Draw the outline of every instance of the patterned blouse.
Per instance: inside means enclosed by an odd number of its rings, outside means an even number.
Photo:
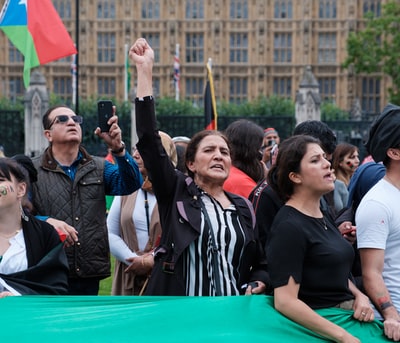
[[[239,290],[236,285],[237,283],[238,271],[243,251],[245,237],[235,205],[231,204],[227,209],[223,208],[220,203],[203,191],[201,198],[208,214],[217,248],[217,260],[218,270],[214,267],[213,258],[213,244],[209,226],[203,212],[201,216],[201,232],[199,238],[191,243],[184,256],[184,278],[186,282],[186,294],[189,296],[213,296],[217,294],[216,281],[218,277],[222,296],[239,295]]]

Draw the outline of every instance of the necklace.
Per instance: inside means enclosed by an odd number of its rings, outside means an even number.
[[[317,221],[324,229],[325,230],[327,231],[328,230],[326,222],[324,217],[320,218],[315,218]]]
[[[1,237],[8,240],[9,239],[13,237],[19,233],[20,231],[20,229],[16,229],[18,230],[14,230],[16,231],[8,235],[4,235],[0,233],[0,237]]]

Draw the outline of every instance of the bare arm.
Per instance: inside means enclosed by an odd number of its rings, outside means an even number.
[[[154,53],[152,49],[144,38],[139,38],[135,42],[130,49],[129,54],[130,59],[135,63],[138,76],[138,80],[140,80],[137,85],[137,97],[139,98],[152,95],[152,70],[154,59]]]
[[[387,337],[396,341],[400,341],[400,316],[393,304],[391,298],[384,281],[382,275],[384,263],[384,257],[385,251],[382,249],[362,248],[360,251],[360,255],[363,274],[363,282],[366,293],[374,304],[376,308],[381,314],[384,319],[384,330]]]
[[[369,322],[374,320],[374,313],[373,309],[370,304],[369,299],[369,298],[356,287],[350,279],[349,282],[349,288],[355,298],[353,310],[354,310],[353,317],[358,320],[361,321]]]
[[[284,315],[299,324],[322,336],[337,342],[354,343],[358,343],[361,341],[339,326],[322,317],[302,301],[298,297],[300,285],[296,283],[292,277],[290,277],[288,284],[284,286],[274,289],[274,298],[275,308]]]

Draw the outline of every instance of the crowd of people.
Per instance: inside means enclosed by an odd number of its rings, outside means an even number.
[[[65,105],[54,106],[43,114],[43,129],[49,145],[42,155],[31,160],[25,156],[0,157],[0,297],[29,294],[98,295],[100,280],[110,276],[110,253],[115,256],[116,262],[112,288],[112,295],[230,296],[265,294],[273,297],[275,309],[286,317],[325,338],[336,342],[361,342],[358,338],[315,311],[326,308],[340,308],[353,313],[353,320],[368,324],[376,320],[383,322],[383,337],[400,342],[400,251],[397,247],[400,237],[400,214],[396,209],[400,186],[400,107],[389,104],[371,127],[366,147],[373,161],[360,165],[358,147],[345,143],[337,144],[334,132],[322,121],[310,120],[297,125],[291,137],[281,140],[277,130],[272,127],[265,129],[248,120],[236,120],[223,131],[203,130],[190,137],[172,137],[158,130],[152,80],[154,52],[145,39],[140,38],[130,47],[129,56],[136,68],[137,82],[135,108],[138,141],[130,153],[123,142],[115,107],[109,122],[110,132],[94,131],[109,147],[107,159],[90,155],[82,146],[82,118]],[[106,195],[114,196],[110,211],[106,213]]]

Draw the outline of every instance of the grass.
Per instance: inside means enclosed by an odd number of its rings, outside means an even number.
[[[113,279],[115,263],[115,259],[112,255],[110,260],[111,262],[111,276],[105,279],[101,280],[99,288],[99,292],[98,295],[102,296],[106,296],[111,295],[112,279]]]

